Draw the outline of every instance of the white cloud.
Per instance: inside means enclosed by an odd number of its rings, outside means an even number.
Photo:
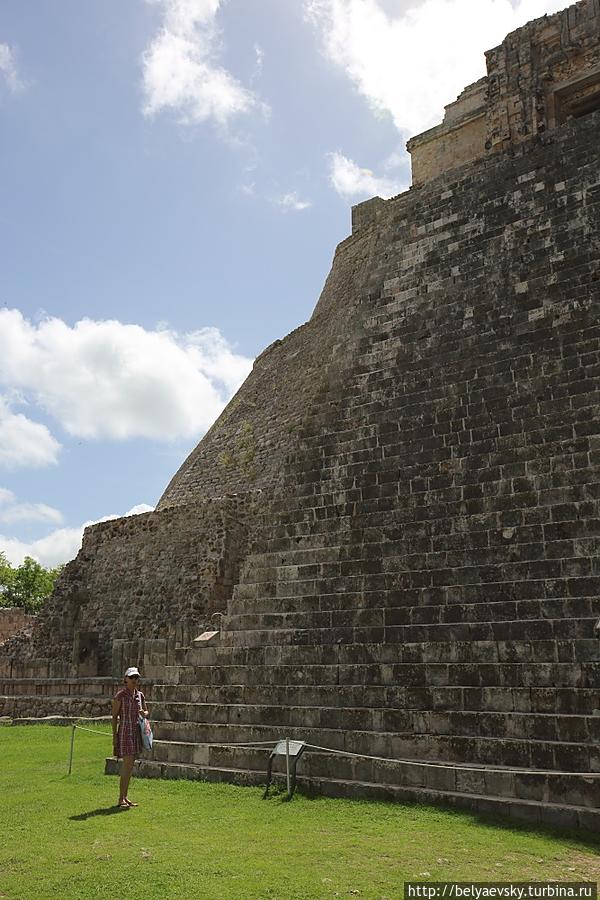
[[[63,521],[62,513],[58,510],[43,503],[12,503],[7,507],[3,507],[0,511],[0,523],[11,524],[17,522],[46,522],[54,524],[61,524]],[[0,503],[2,498],[0,490]]]
[[[275,200],[276,205],[277,205],[286,211],[301,211],[311,207],[312,203],[306,200],[302,200],[299,196],[297,192],[293,191],[280,197]]]
[[[566,5],[565,0],[452,0],[427,0],[395,17],[389,14],[379,0],[305,0],[305,15],[319,31],[328,58],[343,70],[377,113],[391,115],[397,128],[405,134],[416,134],[442,121],[444,105],[454,100],[463,88],[485,74],[484,51],[498,45],[508,33],[532,19],[559,10]]]
[[[10,90],[15,93],[22,89],[24,86],[18,74],[15,61],[15,55],[13,50],[8,44],[0,43],[0,73],[4,78]]]
[[[60,446],[46,426],[32,421],[23,414],[13,412],[6,399],[0,396],[0,467],[13,469],[21,467],[41,467],[56,463]]]
[[[232,117],[258,109],[266,111],[266,107],[226,69],[219,65],[216,58],[219,50],[219,32],[215,22],[222,0],[148,0],[160,4],[164,11],[162,27],[143,55],[143,82],[145,97],[144,113],[150,117],[166,109],[176,110],[184,123],[200,122],[211,119],[220,125],[226,124]],[[257,52],[257,62],[262,61]]]
[[[30,556],[46,567],[52,567],[67,562],[75,557],[80,548],[84,529],[90,525],[119,518],[117,515],[110,515],[97,520],[88,521],[79,527],[58,529],[43,538],[28,543],[0,534],[0,552],[4,552],[10,563],[14,566],[20,565],[26,556]],[[135,515],[152,511],[153,507],[146,504],[138,504],[128,511],[125,516]]]
[[[208,328],[182,335],[166,329],[153,331],[111,320],[99,321],[83,319],[71,327],[58,318],[47,318],[36,324],[26,320],[18,310],[0,310],[0,386],[23,393],[28,402],[36,404],[53,417],[72,435],[88,439],[103,437],[118,439],[144,437],[166,441],[197,436],[210,426],[251,369],[252,360],[235,353],[217,329]],[[4,457],[5,464],[43,464],[55,461],[59,446],[45,427],[13,414],[4,406],[4,429],[9,442],[0,439],[0,462]],[[3,409],[0,405],[0,437],[3,429]]]
[[[337,193],[345,199],[350,200],[368,197],[379,196],[386,199],[397,194],[407,186],[387,177],[377,177],[368,169],[360,168],[356,163],[339,152],[328,154],[330,170],[330,181]]]

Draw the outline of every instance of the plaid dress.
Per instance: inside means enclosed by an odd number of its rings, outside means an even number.
[[[122,758],[126,756],[138,756],[142,750],[142,744],[138,718],[141,710],[145,708],[145,697],[138,689],[133,694],[124,686],[117,693],[114,699],[120,701],[120,707],[119,722],[117,734],[117,757]]]

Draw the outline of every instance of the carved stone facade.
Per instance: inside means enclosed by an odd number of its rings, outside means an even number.
[[[553,130],[571,118],[584,116],[600,108],[600,51],[598,40],[600,25],[600,6],[598,0],[583,0],[561,12],[536,20],[508,35],[501,45],[486,53],[487,76],[466,89],[455,102],[447,105],[444,123],[410,139],[407,146],[412,157],[413,184],[421,184],[450,170],[490,154],[508,149]]]

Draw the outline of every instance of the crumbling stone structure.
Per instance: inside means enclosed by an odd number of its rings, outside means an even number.
[[[123,656],[144,666],[145,670],[165,667],[177,646],[186,646],[215,613],[224,611],[239,573],[240,561],[245,557],[249,526],[261,497],[258,491],[214,499],[209,499],[136,516],[107,521],[86,529],[79,556],[65,567],[52,597],[33,627],[31,638],[24,642],[20,634],[4,645],[4,660],[12,659],[13,670],[27,676],[37,677],[49,658],[55,661],[55,672],[61,676],[119,675],[130,662],[123,663]]]
[[[14,607],[0,607],[0,644],[4,643],[6,640],[14,635],[32,627],[35,617],[25,613],[23,609]]]
[[[536,20],[508,35],[500,46],[486,53],[487,76],[466,88],[457,100],[447,106],[443,123],[409,140],[408,148],[412,156],[413,182],[419,185],[451,169],[496,153],[500,150],[508,151],[538,135],[543,135],[559,127],[571,118],[583,117],[600,108],[600,47],[598,41],[599,0],[585,0],[570,7],[561,14]]]
[[[211,641],[173,648],[153,687],[154,753],[140,765],[140,774],[259,783],[264,777],[266,753],[232,745],[288,737],[360,756],[305,753],[298,773],[305,787],[330,794],[441,802],[482,812],[500,812],[538,822],[597,829],[600,824],[600,716],[594,715],[600,684],[600,642],[593,628],[598,617],[600,492],[600,111],[595,109],[594,67],[600,45],[598,0],[587,0],[519,30],[488,56],[488,79],[469,89],[450,118],[473,149],[477,142],[466,120],[483,106],[487,137],[482,152],[428,151],[411,190],[387,202],[376,197],[353,210],[353,234],[337,248],[331,274],[311,321],[264,353],[237,396],[168,486],[157,511],[138,523],[170,522],[157,537],[207,553],[199,524],[208,498],[253,487],[262,491],[245,528],[220,633]],[[123,600],[136,590],[131,560],[141,560],[135,519],[129,526],[110,525],[110,543],[93,529],[67,577],[85,597],[79,622],[101,617],[100,593],[114,562],[127,582]],[[174,588],[157,615],[187,608],[188,582],[178,591],[167,566],[152,564],[152,553],[146,561],[148,585],[162,577]],[[551,72],[555,113],[539,128],[541,111],[514,99],[537,96],[540,72]],[[414,161],[437,138],[411,141]],[[48,642],[60,626],[46,622]],[[181,571],[189,571],[190,557],[182,553]]]

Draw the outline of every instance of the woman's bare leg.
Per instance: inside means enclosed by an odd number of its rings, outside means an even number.
[[[120,787],[119,806],[127,804],[127,796],[128,788],[135,760],[135,756],[125,756],[122,761],[122,765],[120,781]]]

